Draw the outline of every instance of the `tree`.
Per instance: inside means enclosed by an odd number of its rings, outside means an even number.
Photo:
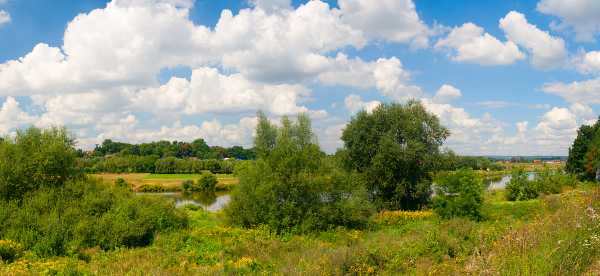
[[[256,130],[256,137],[254,143],[254,145],[257,157],[262,158],[266,157],[271,151],[274,148],[277,136],[277,128],[273,125],[271,123],[262,111],[257,112],[258,122]]]
[[[337,226],[360,227],[366,225],[372,209],[359,175],[347,173],[339,169],[333,158],[328,158],[320,149],[311,128],[308,116],[301,114],[295,122],[284,116],[279,128],[273,125],[260,112],[255,143],[259,159],[239,169],[240,183],[232,195],[231,201],[225,211],[231,223],[247,227],[266,225],[277,232],[304,232],[329,229]]]
[[[62,186],[66,181],[81,176],[76,166],[76,152],[73,146],[74,140],[65,129],[61,128],[40,129],[36,128],[30,128],[24,131],[18,131],[14,139],[7,138],[0,143],[0,198],[6,199],[21,198],[25,193],[37,190],[43,187],[55,187]]]
[[[367,182],[370,197],[379,209],[418,209],[428,202],[431,192],[431,172],[435,170],[440,156],[440,148],[445,139],[449,136],[449,131],[441,125],[437,117],[427,112],[421,103],[417,101],[410,101],[405,104],[382,104],[371,113],[363,111],[354,116],[343,132],[342,138],[346,151],[344,164],[348,170],[355,171],[364,175]]]
[[[596,173],[589,170],[596,166],[592,163],[597,163],[597,157],[595,160],[594,151],[598,151],[600,144],[600,119],[592,126],[582,125],[578,131],[577,136],[569,150],[569,154],[566,165],[566,171],[575,174],[584,179],[593,179]]]

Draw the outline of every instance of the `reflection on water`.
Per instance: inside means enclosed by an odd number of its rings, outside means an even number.
[[[506,186],[510,181],[512,177],[511,175],[503,175],[505,176],[500,176],[489,178],[484,179],[484,183],[487,187],[488,190],[491,190],[504,189]],[[535,173],[531,172],[532,173],[528,173],[528,179],[532,181],[535,177]]]
[[[167,198],[171,198],[175,200],[175,206],[178,208],[183,207],[188,205],[192,205],[200,207],[207,211],[211,212],[215,212],[219,211],[225,207],[229,203],[230,199],[229,193],[225,192],[219,192],[215,193],[137,193],[137,195],[162,196]]]

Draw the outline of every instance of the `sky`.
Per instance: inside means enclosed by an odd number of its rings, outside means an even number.
[[[301,113],[309,113],[321,148],[330,153],[343,146],[340,137],[347,122],[360,110],[371,111],[382,103],[418,100],[452,132],[444,147],[465,155],[566,155],[580,125],[595,123],[600,109],[600,0],[333,0],[325,1],[255,0],[225,1],[203,0],[0,0],[0,135],[14,135],[17,129],[33,126],[41,127],[66,126],[77,138],[77,147],[90,149],[105,139],[136,143],[160,140],[190,141],[202,137],[212,146],[252,145],[257,110],[263,110],[273,120]]]

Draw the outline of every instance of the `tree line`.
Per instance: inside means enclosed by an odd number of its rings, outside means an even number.
[[[82,156],[86,155],[92,157],[100,157],[110,155],[152,156],[157,156],[161,158],[167,157],[186,158],[211,159],[227,159],[250,160],[256,159],[254,149],[246,149],[240,146],[225,147],[215,146],[209,146],[203,139],[199,138],[191,142],[173,141],[159,141],[147,143],[133,144],[113,141],[109,139],[104,140],[101,144],[96,146],[91,152],[87,153],[81,152]]]

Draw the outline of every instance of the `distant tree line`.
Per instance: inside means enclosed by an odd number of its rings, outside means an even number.
[[[132,155],[123,155],[114,155],[98,157],[86,157],[78,159],[78,166],[84,171],[90,173],[110,172],[111,173],[154,173],[167,174],[190,173],[201,173],[205,171],[221,174],[229,174],[233,173],[235,165],[239,163],[246,162],[241,160],[228,160],[206,159],[188,158],[166,157],[162,158],[157,155],[148,155],[144,156]]]
[[[575,174],[580,178],[586,180],[591,180],[595,179],[600,168],[600,119],[593,125],[582,125],[578,131],[577,136],[569,150],[569,154],[566,165],[566,170],[571,173]]]
[[[95,148],[89,155],[96,157],[119,154],[120,155],[143,156],[157,156],[161,158],[167,157],[186,158],[211,159],[220,159],[231,158],[241,160],[250,160],[255,159],[255,154],[254,149],[246,149],[240,146],[235,146],[227,148],[218,146],[210,146],[202,139],[197,139],[191,142],[173,141],[174,142],[164,141],[136,144],[132,144],[120,142],[116,142],[109,139],[105,139],[102,144],[96,146]]]

